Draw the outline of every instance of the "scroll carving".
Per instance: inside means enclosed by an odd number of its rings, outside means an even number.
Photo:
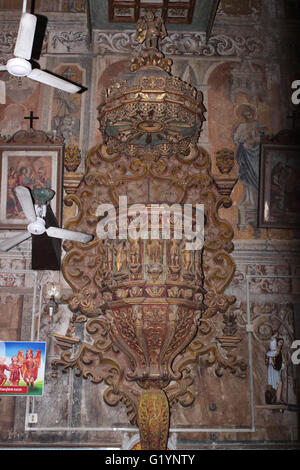
[[[187,407],[194,402],[193,379],[189,367],[205,357],[207,366],[213,368],[220,378],[225,370],[243,379],[247,368],[245,362],[232,352],[237,343],[213,340],[210,320],[219,314],[224,314],[235,301],[234,297],[228,297],[225,292],[234,274],[235,266],[231,256],[233,231],[229,223],[220,217],[219,208],[231,206],[231,197],[220,193],[212,175],[209,153],[196,145],[204,117],[202,97],[194,88],[168,73],[171,64],[158,49],[157,39],[150,40],[142,56],[131,61],[132,78],[111,85],[99,109],[99,121],[104,143],[93,148],[87,156],[85,174],[76,192],[67,196],[65,203],[77,205],[77,214],[65,227],[94,233],[94,240],[84,246],[77,242],[64,243],[66,254],[63,260],[63,273],[73,292],[67,302],[79,321],[86,320],[86,332],[94,339],[92,344],[82,343],[73,358],[69,350],[53,363],[53,367],[76,368],[80,375],[96,383],[103,382],[108,386],[103,398],[109,405],[125,402],[131,421],[139,424],[142,449],[165,449],[169,422],[169,407],[178,402]],[[118,236],[122,229],[122,209],[118,199],[125,194],[129,205],[140,203],[146,209],[153,206],[153,201],[181,207],[187,203],[192,209],[190,219],[194,223],[197,204],[203,204],[205,225],[204,245],[192,250],[188,249],[187,239],[169,236],[153,237],[150,229],[158,230],[164,227],[164,220],[156,206],[156,215],[138,240],[128,237],[97,237],[99,220],[98,206],[107,203],[107,223],[115,223],[114,214],[119,217]],[[170,226],[174,228],[178,222],[176,212],[170,213]],[[127,222],[132,223],[133,215],[126,211]]]
[[[197,364],[201,356],[205,358],[207,366],[214,368],[216,375],[220,377],[227,371],[243,379],[247,373],[247,364],[230,350],[225,355],[216,342],[206,343],[206,338],[211,330],[206,320],[220,314],[225,314],[235,302],[235,298],[224,293],[235,272],[235,264],[230,254],[233,248],[232,240],[233,234],[230,224],[218,215],[219,207],[231,205],[230,198],[219,196],[210,173],[210,158],[205,150],[197,147],[190,162],[183,163],[176,157],[160,162],[164,179],[172,187],[182,187],[182,181],[173,175],[180,172],[179,165],[190,168],[187,186],[178,193],[177,202],[191,201],[190,189],[197,188],[198,202],[204,203],[206,219],[205,242],[201,260],[194,259],[192,264],[182,255],[182,242],[173,240],[166,248],[166,241],[162,246],[164,254],[168,250],[166,280],[157,286],[161,273],[156,276],[154,266],[160,259],[160,248],[145,242],[133,243],[126,240],[119,251],[116,242],[115,247],[97,238],[85,246],[70,241],[64,244],[66,254],[63,260],[63,275],[74,291],[69,300],[69,306],[79,317],[84,315],[87,321],[86,331],[95,337],[93,346],[82,343],[79,352],[73,358],[68,350],[60,358],[54,362],[54,367],[75,368],[85,378],[89,378],[96,383],[103,382],[108,386],[104,399],[107,404],[126,403],[131,422],[137,423],[138,402],[141,388],[146,389],[149,383],[147,376],[151,361],[161,364],[162,379],[158,383],[165,390],[171,409],[177,401],[183,406],[191,406],[195,398],[193,387],[194,380],[187,365]],[[123,162],[122,177],[112,170],[111,161],[100,146],[91,150],[87,158],[87,172],[76,194],[66,197],[66,203],[77,204],[77,216],[69,221],[67,228],[85,230],[97,227],[96,209],[101,202],[116,202],[120,183],[124,188],[129,181],[161,180],[162,176],[151,168],[151,164],[139,161],[124,161],[121,155],[113,157],[114,165]],[[152,282],[146,284],[141,269],[145,255],[149,257],[150,265],[149,277]],[[163,302],[157,309],[150,303],[141,307],[132,303],[141,298]],[[184,280],[184,275],[191,268],[193,279],[198,279],[194,286]],[[149,332],[145,335],[143,322],[147,325],[149,315],[153,317]],[[192,310],[184,306],[185,301],[195,303]],[[118,272],[126,276],[117,284]],[[129,171],[133,168],[140,168],[133,176]],[[182,331],[189,331],[190,335],[184,339]],[[152,352],[159,346],[160,356]],[[202,300],[205,308],[199,309],[199,304]],[[165,343],[159,344],[163,335]],[[121,253],[125,256],[122,266]],[[197,321],[194,313],[199,310]],[[178,352],[185,350],[181,354],[178,360]],[[154,320],[159,311],[161,316]],[[183,304],[176,307],[178,301]]]

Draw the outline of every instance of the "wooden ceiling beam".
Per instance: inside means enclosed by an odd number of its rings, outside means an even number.
[[[187,24],[192,22],[195,6],[195,0],[190,0],[187,2],[178,1],[174,2],[170,2],[169,0],[164,0],[148,2],[141,0],[130,0],[126,1],[122,0],[108,0],[108,4],[109,22],[137,22],[141,15],[142,9],[147,9],[160,10],[163,19],[167,23]],[[169,15],[169,9],[178,10],[186,10],[187,13],[185,17],[173,17]],[[117,8],[128,8],[133,10],[133,14],[119,16],[115,14]]]

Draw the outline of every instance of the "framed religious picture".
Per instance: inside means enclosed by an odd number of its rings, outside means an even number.
[[[275,228],[300,229],[300,224],[300,145],[280,145],[269,143],[263,143],[261,147],[260,172],[259,213],[259,227],[266,228]]]
[[[42,396],[44,388],[46,346],[46,342],[15,341],[0,341],[0,395],[10,395],[19,396],[23,395]]]
[[[0,182],[1,186],[0,199],[0,229],[24,230],[28,224],[19,201],[15,193],[15,187],[19,185],[28,187],[29,189],[42,188],[50,188],[56,193],[50,202],[51,208],[58,222],[61,222],[62,177],[63,173],[63,141],[59,138],[52,138],[51,134],[47,134],[42,131],[30,130],[29,132],[25,131],[19,131],[8,139],[0,138]]]

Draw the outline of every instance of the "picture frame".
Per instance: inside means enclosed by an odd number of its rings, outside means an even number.
[[[61,223],[62,180],[63,176],[63,165],[64,147],[63,140],[41,131],[32,130],[28,131],[19,131],[9,138],[0,137],[0,229],[24,230],[28,224],[14,190],[15,186],[22,185],[29,187],[31,189],[39,187],[48,187],[54,190],[55,194],[50,203],[51,208],[59,224]]]
[[[259,217],[258,224],[260,228],[300,229],[300,145],[291,145],[268,143],[261,143],[260,168],[259,201]]]

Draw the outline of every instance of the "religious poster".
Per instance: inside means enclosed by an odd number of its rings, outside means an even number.
[[[32,342],[22,341],[10,342],[0,341],[0,395],[29,396],[42,396],[44,387],[46,342]]]

